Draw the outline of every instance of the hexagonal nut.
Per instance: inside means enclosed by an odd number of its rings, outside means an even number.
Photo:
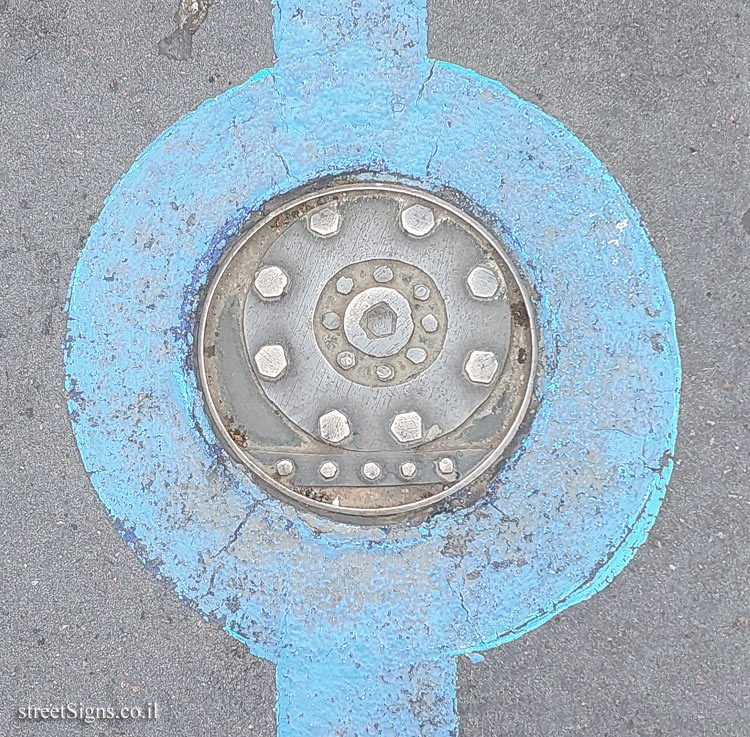
[[[337,233],[340,227],[341,219],[340,214],[334,208],[327,207],[312,213],[309,217],[308,222],[308,226],[311,232],[322,237],[328,237]]]
[[[481,384],[490,384],[494,379],[498,370],[499,366],[497,359],[494,353],[490,351],[482,351],[479,350],[471,352],[463,369],[471,382]]]
[[[267,379],[275,379],[281,376],[287,367],[288,363],[284,348],[283,346],[276,344],[262,346],[253,357],[258,371],[261,376]]]
[[[338,466],[334,462],[330,461],[324,461],[319,468],[319,472],[322,477],[329,480],[335,477],[338,473]]]
[[[362,473],[364,477],[368,480],[373,481],[380,477],[381,473],[381,469],[379,465],[373,462],[366,462],[362,468]]]
[[[401,443],[407,443],[421,440],[423,436],[423,425],[421,416],[417,412],[411,411],[396,415],[393,419],[390,428],[391,434]]]
[[[444,457],[439,459],[437,464],[439,472],[444,475],[452,475],[455,471],[455,465],[452,459],[448,457]]]
[[[419,347],[411,347],[406,352],[406,357],[412,364],[418,365],[422,363],[426,360],[427,356],[427,352],[423,348]]]
[[[289,281],[286,273],[279,266],[269,266],[261,269],[257,272],[254,282],[254,286],[259,295],[265,299],[276,299],[282,296],[286,289]]]
[[[281,476],[287,476],[293,473],[294,469],[294,463],[289,459],[281,459],[276,463],[276,467],[277,473]]]
[[[479,266],[473,269],[467,277],[467,284],[471,293],[475,298],[482,299],[492,299],[497,293],[500,286],[500,282],[496,274],[488,268]]]
[[[318,422],[319,426],[319,433],[322,439],[331,443],[339,443],[351,434],[351,430],[348,418],[343,413],[338,410],[331,410],[320,417]]]
[[[435,219],[434,214],[430,208],[420,204],[414,204],[402,210],[400,215],[402,227],[407,233],[416,237],[422,237],[428,234],[435,227]]]
[[[400,469],[400,473],[403,478],[408,479],[412,478],[416,474],[417,468],[413,462],[408,461],[401,464]]]
[[[392,379],[395,375],[395,371],[392,366],[383,364],[376,367],[375,372],[378,379],[382,381],[388,381]]]

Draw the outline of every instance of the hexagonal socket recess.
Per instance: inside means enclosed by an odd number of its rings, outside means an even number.
[[[453,493],[453,504],[467,503],[480,492],[519,426],[530,401],[537,352],[532,305],[500,239],[450,202],[401,185],[348,182],[324,185],[265,207],[268,216],[245,229],[222,258],[204,297],[196,346],[200,380],[211,419],[223,444],[262,486],[318,513],[360,522],[390,520],[422,514]],[[394,337],[393,354],[379,357],[377,347]],[[304,261],[294,259],[301,238],[309,255]],[[456,248],[454,259],[439,258],[447,248]],[[321,345],[331,345],[328,359],[321,358]],[[464,327],[452,333],[451,318]],[[399,318],[409,327],[399,334]],[[441,270],[446,263],[453,264],[451,273]],[[244,365],[231,357],[248,356]]]

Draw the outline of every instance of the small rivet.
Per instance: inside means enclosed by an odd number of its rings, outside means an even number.
[[[338,471],[338,467],[335,463],[330,461],[326,461],[320,466],[319,471],[320,475],[324,478],[329,480],[333,478],[337,475]]]
[[[395,371],[393,367],[388,365],[383,364],[376,367],[375,372],[377,377],[382,381],[387,381],[393,378]]]
[[[415,474],[417,469],[415,464],[411,462],[403,462],[400,467],[400,473],[403,478],[407,479],[412,478]]]
[[[334,330],[340,328],[341,320],[339,315],[334,312],[329,312],[324,315],[322,319],[322,323],[325,328],[329,330]]]
[[[342,295],[346,295],[350,293],[353,289],[354,283],[352,279],[348,277],[341,277],[337,280],[336,287],[337,291]]]
[[[424,301],[428,299],[430,295],[430,290],[427,286],[419,284],[414,286],[413,293],[415,298],[421,301]]]
[[[356,362],[356,359],[353,353],[349,351],[341,351],[337,356],[337,362],[341,368],[345,369],[349,369],[353,368]]]
[[[421,323],[425,331],[429,333],[432,333],[436,331],[438,327],[438,320],[433,314],[429,314],[422,318]]]
[[[281,476],[287,476],[291,474],[294,470],[294,464],[291,460],[287,459],[282,459],[277,462],[276,467],[277,473]]]
[[[373,277],[376,282],[381,283],[386,283],[392,280],[394,275],[392,269],[387,266],[379,266],[373,273]]]
[[[408,360],[415,364],[421,364],[426,360],[427,356],[427,352],[423,349],[419,347],[414,347],[407,350],[406,355]]]
[[[444,457],[438,460],[438,469],[442,475],[448,475],[453,474],[455,470],[455,466],[453,460],[447,457]]]
[[[372,481],[376,479],[381,475],[381,470],[377,463],[371,462],[366,462],[362,468],[362,473],[365,478]]]

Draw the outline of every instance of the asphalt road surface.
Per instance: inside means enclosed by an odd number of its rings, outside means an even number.
[[[483,663],[462,658],[459,665],[459,718],[464,737],[681,737],[750,736],[750,439],[747,398],[750,393],[750,177],[750,12],[742,0],[630,1],[511,0],[499,2],[430,1],[430,54],[492,76],[559,119],[592,149],[624,187],[644,217],[673,291],[684,376],[676,465],[665,503],[649,539],[626,570],[606,590],[522,638],[484,654]],[[182,32],[175,35],[175,1],[0,0],[0,309],[2,493],[0,497],[0,733],[11,735],[274,735],[274,667],[198,616],[146,570],[116,532],[85,475],[69,425],[63,381],[66,292],[71,271],[108,192],[148,142],[185,113],[272,63],[270,2],[218,0],[196,18],[181,18]],[[158,720],[83,725],[75,721],[32,723],[17,719],[16,707],[72,702],[88,705],[158,705]]]

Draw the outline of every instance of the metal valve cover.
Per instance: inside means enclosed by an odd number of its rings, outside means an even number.
[[[498,239],[476,221],[447,202],[417,190],[393,184],[366,183],[334,186],[292,199],[251,227],[228,249],[206,291],[197,343],[198,366],[208,408],[224,444],[261,484],[305,504],[342,514],[369,517],[411,511],[435,503],[494,468],[519,426],[530,400],[536,353],[531,304],[520,279]]]

